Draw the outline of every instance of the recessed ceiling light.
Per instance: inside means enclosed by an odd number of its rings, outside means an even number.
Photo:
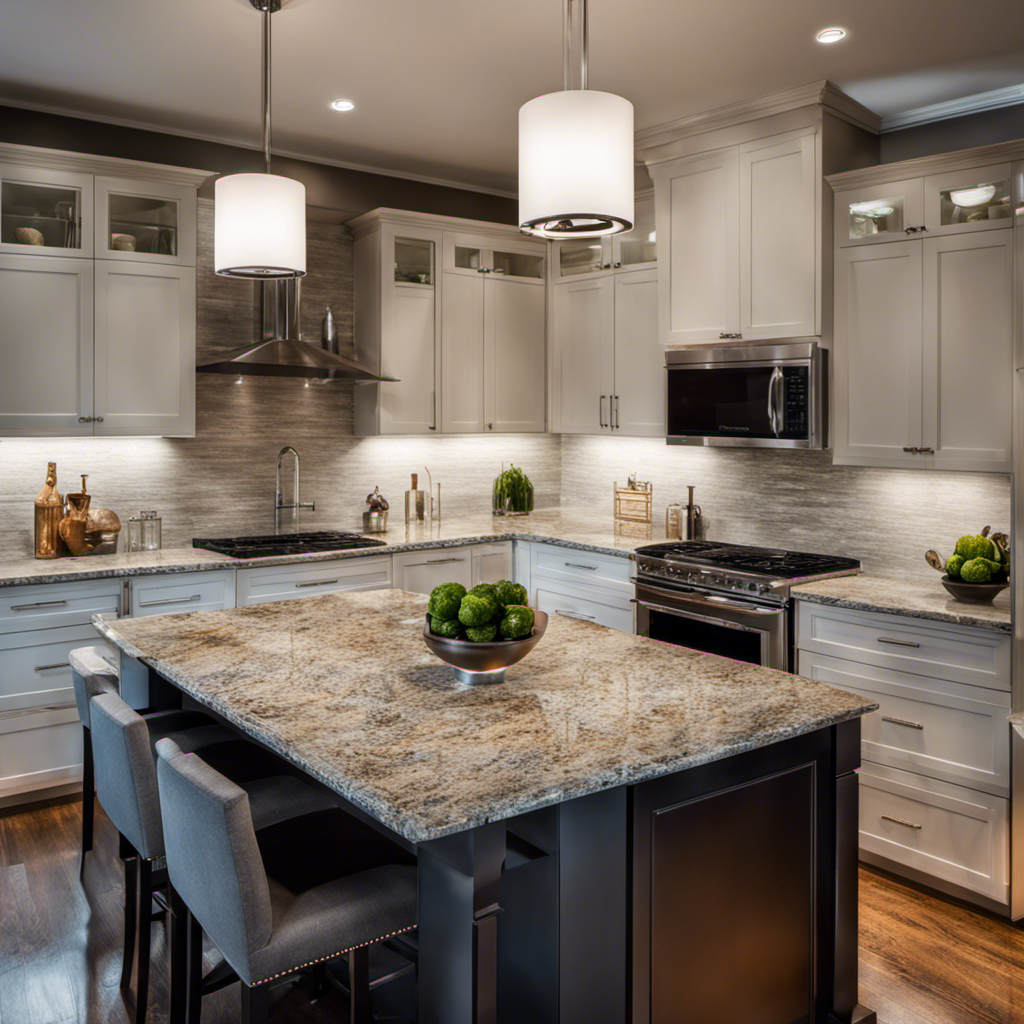
[[[840,41],[846,37],[847,33],[844,29],[837,27],[830,27],[819,32],[816,37],[817,41],[826,44],[834,43]]]
[[[355,104],[351,101],[347,99],[339,99],[334,101],[330,104],[331,108],[337,111],[350,111],[354,109]]]

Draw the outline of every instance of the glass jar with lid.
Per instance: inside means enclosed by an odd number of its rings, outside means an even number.
[[[162,544],[162,520],[155,511],[142,511],[138,517],[130,517],[128,521],[128,552],[161,550]]]

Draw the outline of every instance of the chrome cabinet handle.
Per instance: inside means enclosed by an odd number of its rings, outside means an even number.
[[[894,638],[878,637],[877,642],[885,644],[910,648],[920,648],[921,644],[917,642],[908,641]]]
[[[565,566],[580,569],[591,571],[596,571],[598,567],[596,565],[592,565],[580,563],[576,563],[565,561]]]
[[[915,830],[921,830],[923,825],[915,823],[887,814],[880,815],[880,819],[887,821]]]
[[[743,338],[742,333],[734,332],[721,332],[718,337],[723,340],[739,340]]]
[[[622,264],[621,262],[615,262],[613,266],[614,266],[615,269],[621,268]]]
[[[904,446],[903,451],[907,453],[916,454],[934,454],[934,448],[930,447],[912,447]]]
[[[33,667],[35,672],[40,672],[70,667],[70,662],[65,662],[63,663],[56,663],[37,666]]]
[[[911,234],[927,232],[928,230],[927,226],[923,225],[917,226],[909,226],[904,229],[906,235],[910,235]]]
[[[67,606],[67,600],[54,600],[52,601],[44,601],[27,604],[17,605],[12,605],[10,610],[15,611],[31,610],[38,608],[50,607]]]
[[[620,401],[620,396],[616,395],[613,396],[615,405],[614,406],[614,429],[619,429],[620,425],[619,413]]]
[[[416,564],[435,564],[460,563],[466,561],[465,557],[457,557],[453,556],[451,557],[446,557],[431,559],[427,559],[426,562]]]
[[[914,729],[923,731],[923,724],[897,718],[886,716],[882,716],[882,721]]]
[[[432,409],[431,416],[431,423],[428,428],[430,430],[436,430],[436,391],[432,391],[431,394]]]
[[[612,263],[604,263],[601,267],[602,270],[612,269],[613,266]]]
[[[152,601],[139,601],[139,608],[149,607],[164,606],[172,604],[189,603],[201,600],[201,594],[193,594],[186,598],[177,598],[177,597]]]
[[[602,394],[599,398],[599,425],[602,429],[609,425],[605,422],[604,413],[604,403],[608,396]]]
[[[564,609],[556,609],[556,614],[572,618],[595,622],[596,616]]]
[[[97,423],[101,423],[105,421],[103,416],[95,416],[94,418],[93,416],[93,421]]]
[[[88,423],[93,422],[93,416],[78,416],[78,423]]]
[[[295,585],[298,588],[302,588],[313,587],[336,584],[339,583],[339,578],[334,578],[332,579],[304,582],[296,582]]]

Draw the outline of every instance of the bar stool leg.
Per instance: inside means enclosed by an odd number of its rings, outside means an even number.
[[[124,923],[122,969],[120,985],[122,989],[130,989],[135,949],[137,918],[137,878],[138,856],[131,856],[123,860],[124,874]]]
[[[135,939],[135,1024],[145,1024],[148,995],[151,949],[152,919],[152,862],[139,857],[136,873],[137,881],[137,891],[136,900],[138,921]]]
[[[203,983],[203,950],[202,946],[203,930],[200,923],[186,907],[186,922],[184,950],[186,955],[186,1024],[200,1024]]]
[[[241,983],[241,1014],[242,1024],[268,1024],[270,1000],[269,995],[269,987],[265,985],[251,987]]]
[[[169,934],[169,1007],[168,1024],[186,1024],[188,977],[188,912],[184,902],[173,887],[168,883],[168,892],[170,907]]]
[[[80,879],[84,876],[86,852],[92,851],[94,826],[95,789],[93,755],[90,729],[83,725],[83,782],[82,805],[82,832],[80,862]]]
[[[350,1024],[370,1024],[372,1019],[370,1014],[369,961],[369,946],[364,946],[348,952],[348,958],[350,1001]]]

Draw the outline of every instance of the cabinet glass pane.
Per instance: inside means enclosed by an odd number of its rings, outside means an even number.
[[[433,284],[433,242],[416,239],[395,238],[395,282],[412,283],[429,285]]]
[[[884,234],[903,235],[905,226],[904,208],[906,196],[895,196],[887,198],[852,202],[848,203],[849,219],[849,239],[854,240]]]
[[[620,264],[626,266],[653,262],[657,259],[654,205],[653,201],[648,200],[635,203],[635,222],[632,230],[619,236]]]
[[[960,186],[940,190],[940,222],[942,226],[971,223],[1009,218],[1011,214],[1011,195],[1010,182],[1006,180],[995,182],[980,182],[976,185]]]
[[[109,250],[175,256],[178,251],[178,202],[172,199],[113,193],[108,194],[109,217],[107,244]]]
[[[80,190],[74,187],[8,180],[4,180],[0,189],[0,242],[63,249],[81,249],[80,213]]]
[[[479,270],[481,266],[481,250],[478,248],[460,245],[455,245],[455,268]]]
[[[544,274],[544,259],[543,255],[494,250],[493,255],[493,274],[538,279],[542,279]]]
[[[603,245],[599,240],[580,240],[561,243],[559,250],[559,264],[560,276],[564,277],[593,272],[602,269]]]

